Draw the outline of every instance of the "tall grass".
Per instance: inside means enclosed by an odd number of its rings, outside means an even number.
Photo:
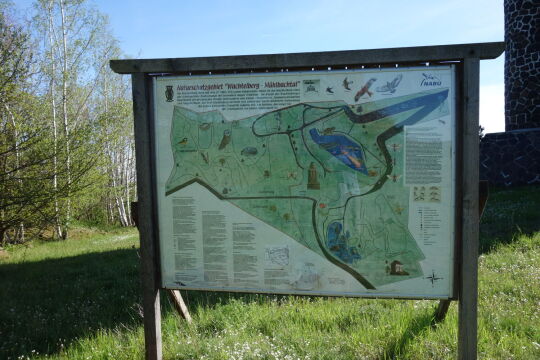
[[[453,304],[446,319],[435,327],[430,325],[436,301],[371,300],[339,298],[321,298],[202,292],[182,292],[193,318],[193,324],[188,324],[177,316],[166,297],[162,297],[163,313],[162,330],[165,359],[452,359],[456,357],[457,327],[457,305]],[[81,229],[78,238],[62,242],[36,242],[23,246],[9,248],[0,261],[0,358],[11,359],[137,359],[144,357],[144,342],[138,285],[137,233],[133,230],[123,230],[112,233],[95,233]],[[540,193],[539,188],[494,191],[491,195],[481,229],[482,253],[480,260],[479,295],[479,357],[485,359],[540,359],[540,209],[534,204]]]

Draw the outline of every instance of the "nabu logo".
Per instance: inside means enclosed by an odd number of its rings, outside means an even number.
[[[442,81],[437,77],[431,74],[423,73],[422,72],[423,77],[424,77],[421,82],[421,86],[440,86],[442,85]]]

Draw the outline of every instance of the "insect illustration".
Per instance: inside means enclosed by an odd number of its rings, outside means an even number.
[[[397,182],[401,177],[401,175],[393,174],[391,175],[387,175],[387,178],[393,181],[393,182]]]

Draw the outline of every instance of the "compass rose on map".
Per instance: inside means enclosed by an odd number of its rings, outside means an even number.
[[[425,279],[427,279],[432,283],[432,287],[434,287],[434,283],[439,280],[440,280],[444,279],[441,277],[437,277],[432,269],[432,275],[425,277]]]

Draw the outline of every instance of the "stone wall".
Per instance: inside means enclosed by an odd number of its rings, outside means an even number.
[[[504,0],[505,22],[505,41],[506,45],[505,56],[505,131],[540,127],[540,0]]]
[[[487,134],[480,142],[480,179],[489,181],[490,185],[503,186],[540,184],[540,0],[504,0],[505,41],[506,45],[505,54],[505,126],[506,132]]]
[[[540,184],[540,128],[536,129],[520,130],[499,133],[493,133],[485,135],[480,142],[480,179],[489,181],[490,185],[503,186],[523,185],[532,184]]]

